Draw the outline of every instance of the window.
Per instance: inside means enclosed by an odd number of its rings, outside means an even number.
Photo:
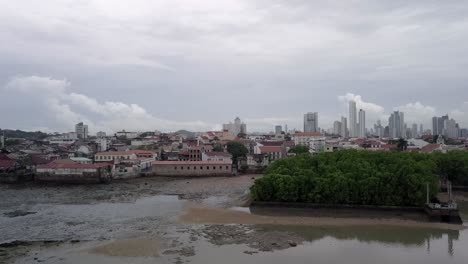
[[[204,169],[203,168],[203,166],[200,166],[200,170]]]
[[[174,169],[177,170],[177,166],[175,166]]]
[[[222,168],[222,166],[219,166],[220,171]]]
[[[207,166],[207,170],[209,170],[209,166]]]
[[[215,168],[217,167],[213,166],[213,170],[217,169]]]
[[[226,166],[226,170],[230,169],[229,168],[229,166]]]
[[[194,166],[194,170],[198,169],[196,168],[198,167]]]

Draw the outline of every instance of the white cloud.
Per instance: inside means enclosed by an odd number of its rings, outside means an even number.
[[[65,80],[58,80],[48,77],[30,76],[28,77],[15,77],[8,82],[5,87],[7,90],[20,93],[24,96],[30,96],[34,94],[33,99],[42,105],[47,111],[47,115],[39,115],[38,118],[46,119],[49,115],[61,126],[57,128],[66,131],[72,130],[75,124],[82,121],[89,125],[91,130],[95,132],[102,130],[110,132],[115,132],[121,129],[143,131],[151,131],[156,129],[164,131],[183,129],[188,129],[198,131],[212,129],[215,125],[200,121],[182,122],[166,120],[158,118],[152,115],[139,105],[120,102],[107,101],[102,103],[85,95],[66,91],[70,88],[70,83]],[[87,115],[86,111],[92,113]]]
[[[370,102],[364,101],[361,95],[357,95],[352,93],[347,93],[346,95],[338,96],[338,100],[342,103],[342,109],[344,109],[343,116],[349,118],[348,105],[351,100],[356,102],[357,111],[362,108],[366,113],[366,126],[371,127],[378,119],[384,122],[387,117],[384,107],[380,105]]]
[[[394,108],[395,112],[397,110],[405,113],[405,121],[408,125],[408,128],[413,123],[419,124],[423,124],[426,128],[430,128],[431,124],[432,117],[437,115],[436,108],[431,106],[425,105],[419,102],[409,103],[405,105],[399,106]]]

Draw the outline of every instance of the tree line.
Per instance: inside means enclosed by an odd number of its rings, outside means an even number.
[[[468,152],[456,151],[445,154],[438,153],[432,154],[405,152],[377,152],[350,150],[328,153],[323,153],[316,155],[303,154],[293,157],[276,161],[268,167],[264,177],[257,179],[251,189],[251,193],[254,199],[258,201],[299,202],[330,204],[378,205],[395,206],[419,206],[424,204],[426,200],[426,184],[429,184],[431,198],[437,194],[439,187],[439,180],[451,180],[454,185],[468,185]]]

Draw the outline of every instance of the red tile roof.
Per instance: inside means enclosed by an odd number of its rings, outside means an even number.
[[[16,162],[17,161],[13,160],[0,159],[0,168],[6,169],[13,168],[15,166]]]
[[[128,151],[114,151],[102,152],[98,152],[94,155],[105,155],[112,156],[133,155],[131,154],[140,155],[146,155],[153,154],[155,153],[151,151],[141,150],[130,150]]]
[[[440,148],[441,145],[439,144],[429,144],[421,148],[421,152],[428,153],[432,152],[437,149]]]
[[[155,161],[151,164],[156,165],[229,165],[232,163],[228,161]]]
[[[54,161],[47,164],[39,165],[36,167],[39,169],[57,169],[61,168],[66,169],[95,169],[109,166],[109,164],[105,163],[85,164],[75,163],[58,163]]]
[[[323,135],[319,132],[297,132],[293,135],[298,136],[321,136]]]
[[[282,152],[282,147],[280,146],[261,146],[259,147],[261,152],[263,153],[274,152]]]

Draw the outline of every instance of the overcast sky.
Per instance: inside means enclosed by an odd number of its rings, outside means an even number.
[[[328,128],[343,115],[347,116],[347,102],[353,98],[367,113],[367,128],[380,118],[386,125],[389,112],[398,109],[405,112],[408,125],[414,122],[422,123],[429,129],[431,116],[448,113],[464,127],[468,127],[468,1],[393,0],[389,1],[358,0],[338,1],[287,0],[283,1],[261,0],[135,0],[131,1],[109,0],[46,0],[0,0],[0,128],[53,131],[72,131],[76,122],[83,121],[90,125],[90,132],[126,130],[154,130],[169,131],[183,128],[198,131],[214,129],[238,116],[247,123],[248,131],[271,131],[276,124],[288,124],[289,128],[301,129],[304,112],[319,112],[319,127]]]

